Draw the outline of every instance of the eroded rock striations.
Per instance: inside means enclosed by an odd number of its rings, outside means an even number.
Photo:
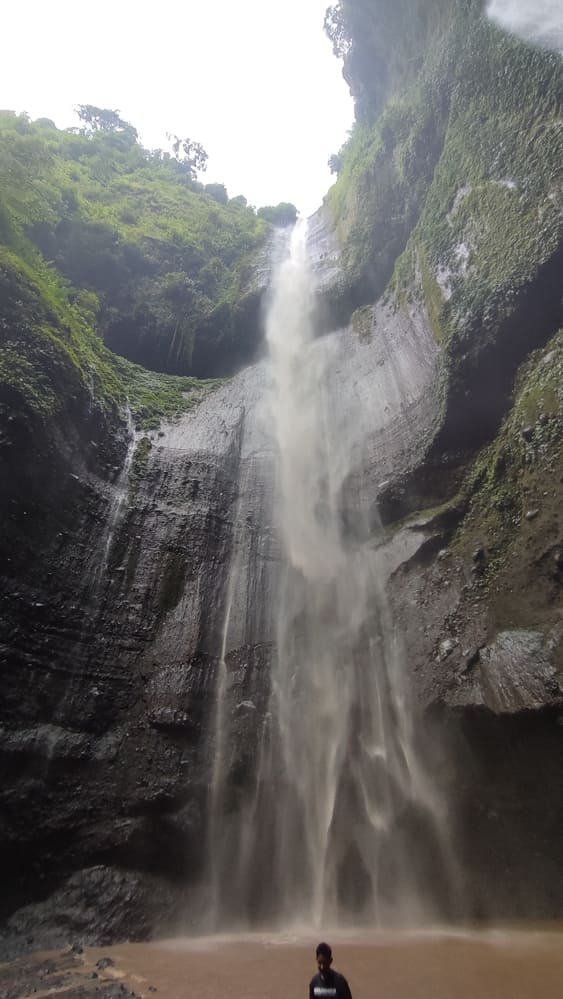
[[[466,871],[468,904],[479,914],[560,914],[562,904],[561,851],[556,831],[563,805],[557,774],[562,758],[561,542],[562,422],[561,364],[563,216],[561,158],[562,148],[563,64],[560,55],[521,43],[486,20],[481,3],[408,5],[364,0],[342,0],[332,17],[333,43],[344,56],[345,73],[355,94],[359,123],[340,155],[339,177],[325,204],[341,241],[346,295],[369,301],[384,292],[392,307],[418,310],[439,346],[432,439],[422,460],[411,465],[406,476],[393,475],[378,502],[381,515],[397,545],[414,533],[422,543],[396,570],[389,587],[397,621],[405,642],[415,691],[431,717],[435,738],[441,727],[447,745],[438,771],[457,821],[456,849]],[[403,67],[395,44],[401,36]]]

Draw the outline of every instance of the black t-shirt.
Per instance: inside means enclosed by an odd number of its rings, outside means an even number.
[[[335,971],[330,970],[325,974],[324,978],[318,973],[312,978],[309,988],[309,999],[352,999],[350,989],[344,976]]]

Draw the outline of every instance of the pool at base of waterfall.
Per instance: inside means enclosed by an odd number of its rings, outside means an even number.
[[[278,934],[254,934],[192,938],[179,938],[147,944],[127,944],[87,951],[87,959],[95,961],[106,954],[115,961],[113,972],[142,996],[160,995],[170,999],[297,999],[308,995],[308,984],[315,971],[315,948],[320,939],[327,939],[334,951],[334,967],[348,978],[354,999],[546,999],[561,999],[563,976],[563,924],[534,924],[519,927],[490,927],[485,930],[439,929],[408,932],[355,932],[320,930],[314,937],[310,931],[290,931]]]

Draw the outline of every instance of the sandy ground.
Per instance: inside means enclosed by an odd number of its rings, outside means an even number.
[[[430,932],[407,934],[326,935],[334,950],[334,967],[348,977],[354,999],[560,999],[563,995],[563,926],[518,930],[494,930],[486,932]],[[112,976],[128,984],[139,996],[185,999],[308,999],[308,983],[315,970],[314,951],[317,939],[288,934],[194,939],[183,938],[146,944],[125,944],[99,950],[88,948],[84,957],[91,963],[106,955],[113,959]]]

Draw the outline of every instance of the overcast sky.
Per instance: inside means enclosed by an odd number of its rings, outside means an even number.
[[[167,130],[200,141],[210,156],[205,181],[224,182],[231,196],[243,193],[254,206],[289,200],[307,215],[319,205],[332,180],[326,165],[329,155],[339,149],[353,121],[352,102],[322,25],[328,0],[210,0],[89,0],[5,0],[2,12],[2,58],[0,62],[0,106],[54,119],[59,128],[75,124],[72,106],[83,102],[116,109],[138,128],[143,143],[151,148],[165,145]]]
[[[563,0],[489,0],[487,7],[488,13],[504,27],[522,36],[527,40],[554,48],[563,51]]]

